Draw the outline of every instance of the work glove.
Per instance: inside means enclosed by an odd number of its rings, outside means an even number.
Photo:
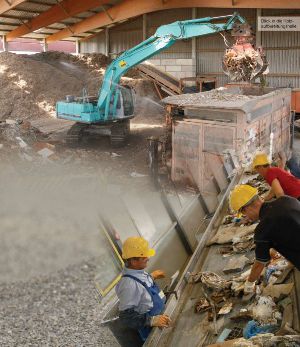
[[[171,320],[168,315],[163,314],[161,315],[157,315],[152,317],[150,323],[151,326],[154,327],[158,327],[162,328],[164,327],[168,327],[171,321]]]
[[[247,279],[244,285],[244,294],[250,294],[255,292],[255,282],[249,282]]]
[[[156,270],[152,272],[151,275],[154,280],[158,279],[165,278],[165,272],[162,270]]]

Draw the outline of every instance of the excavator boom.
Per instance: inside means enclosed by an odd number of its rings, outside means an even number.
[[[136,46],[126,51],[111,63],[111,65],[107,68],[99,95],[98,104],[99,109],[104,113],[104,118],[107,119],[110,113],[110,103],[112,99],[118,91],[117,86],[122,76],[131,68],[148,59],[173,45],[176,41],[196,37],[203,36],[220,32],[233,29],[234,24],[238,22],[242,23],[246,23],[246,20],[237,13],[236,14],[218,17],[209,17],[183,21],[179,21],[159,27],[154,35]]]
[[[237,13],[219,17],[210,17],[176,22],[159,27],[154,35],[132,48],[126,51],[113,61],[106,70],[98,98],[90,98],[86,94],[79,98],[68,96],[65,101],[58,102],[56,107],[57,117],[77,122],[72,128],[68,137],[71,144],[79,141],[89,124],[111,126],[111,144],[118,146],[123,144],[129,132],[129,120],[133,117],[134,111],[133,95],[130,88],[119,85],[120,79],[128,70],[171,46],[178,41],[217,33],[230,30],[234,30],[237,41],[233,49],[227,51],[223,63],[224,72],[233,80],[250,80],[259,75],[268,64],[263,60],[260,51],[255,50],[249,40],[249,28],[245,19]],[[242,50],[246,59],[240,60],[240,54]]]

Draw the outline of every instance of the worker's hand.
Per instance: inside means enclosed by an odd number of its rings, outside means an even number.
[[[281,258],[281,254],[274,249],[275,248],[270,248],[270,251],[269,252],[272,259],[273,260],[275,260]]]
[[[249,294],[254,293],[255,289],[255,282],[249,282],[247,279],[244,285],[244,294]]]
[[[162,328],[164,327],[168,327],[171,322],[171,320],[168,315],[163,314],[161,315],[154,316],[151,318],[150,325],[153,327],[158,327]]]
[[[152,272],[151,275],[154,280],[157,279],[165,278],[165,272],[162,270],[156,270]]]

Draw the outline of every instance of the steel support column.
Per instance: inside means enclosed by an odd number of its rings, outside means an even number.
[[[142,27],[143,33],[143,40],[146,40],[147,36],[147,14],[143,14],[143,29]]]
[[[196,69],[197,65],[197,53],[196,42],[197,38],[195,37],[193,37],[192,40],[192,60],[193,70],[191,78],[192,77],[196,77],[196,73],[197,73]],[[192,19],[196,19],[197,17],[197,8],[193,7],[195,8],[192,8]]]
[[[6,51],[7,53],[8,49],[8,41],[7,43],[6,37],[4,34],[2,37],[2,41],[3,51]]]
[[[109,56],[110,50],[110,41],[109,32],[109,28],[106,27],[105,30],[105,55],[108,56]]]

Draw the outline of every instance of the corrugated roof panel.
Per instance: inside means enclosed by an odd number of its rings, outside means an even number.
[[[6,25],[4,24],[0,24],[0,30],[9,31],[13,30],[14,28],[15,30],[15,26]]]
[[[23,11],[15,10],[12,10],[5,12],[4,16],[17,18],[30,19],[39,14],[40,13],[28,13]]]
[[[45,11],[51,7],[51,6],[45,4],[41,4],[30,2],[25,2],[15,7],[16,10],[19,11],[25,10],[35,12],[41,12]],[[8,11],[9,12],[12,10]]]
[[[267,50],[266,53],[267,60],[268,60],[270,64],[269,68],[271,73],[294,74],[299,74],[300,60],[300,49],[276,50],[278,49],[274,50]]]
[[[300,46],[300,32],[298,31],[284,32],[271,31],[269,32],[262,32],[262,45],[264,48],[275,47],[273,48],[285,47],[287,48],[295,46]]]
[[[5,23],[9,24],[7,25],[13,24],[20,25],[20,20],[18,19],[11,18],[7,18],[0,16],[0,22]]]

